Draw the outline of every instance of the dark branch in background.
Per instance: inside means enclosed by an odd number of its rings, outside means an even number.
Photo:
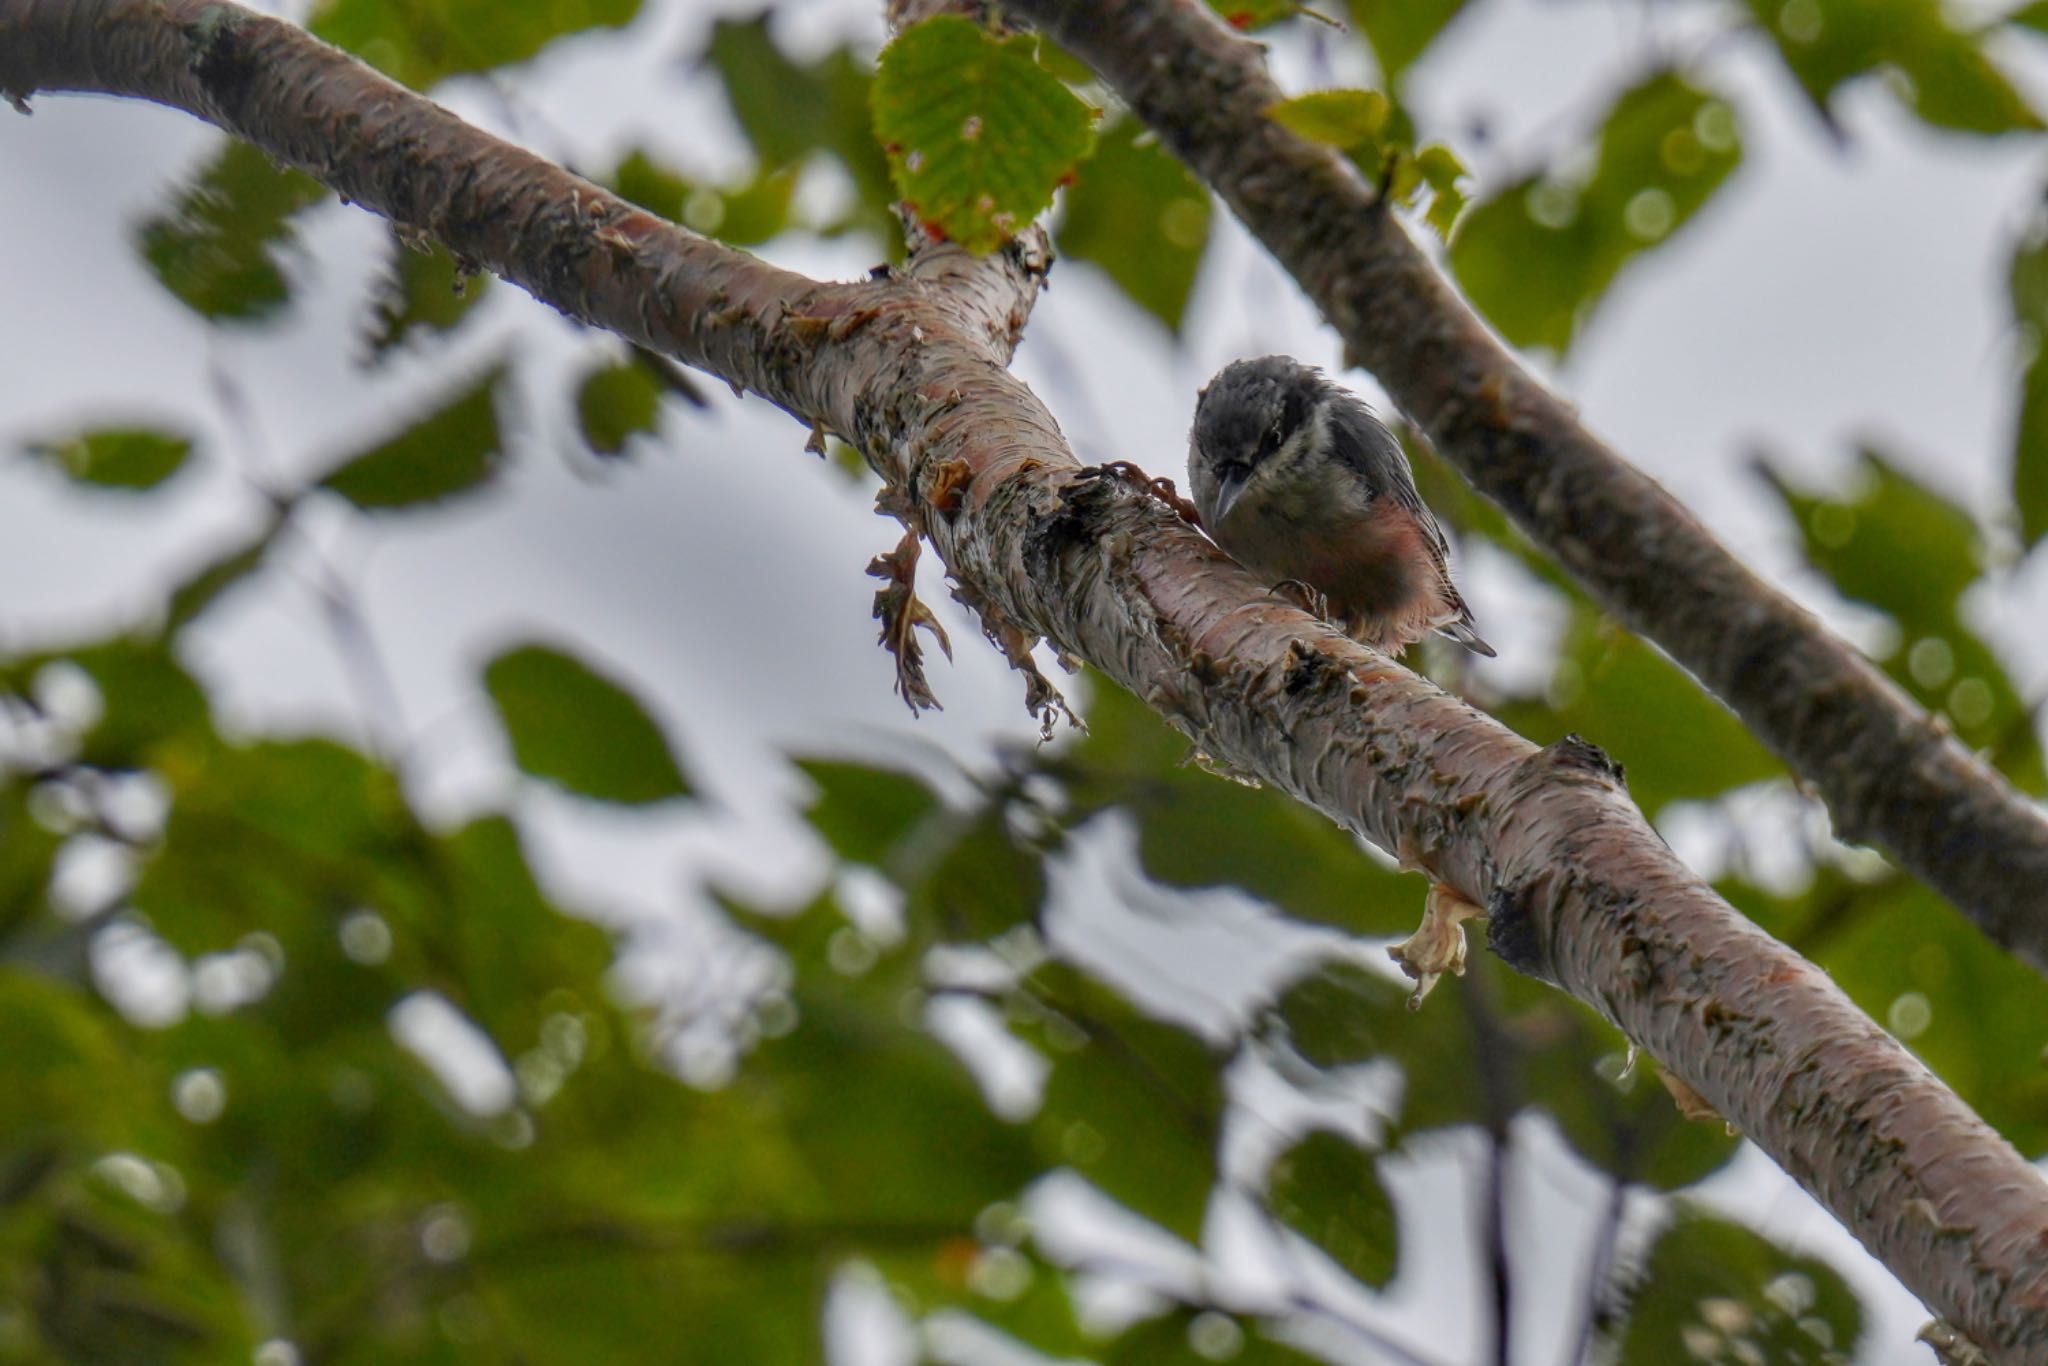
[[[1993,940],[2048,973],[2048,815],[1977,758],[1852,647],[1738,562],[1668,493],[1585,430],[1569,406],[1539,384],[1485,328],[1341,155],[1301,139],[1263,114],[1284,95],[1267,73],[1262,47],[1229,29],[1199,0],[1004,0],[1004,13],[1031,21],[1088,63],[1223,199],[1301,285],[1356,357],[1452,463],[1567,569],[1597,602],[1666,651],[1738,712],[1756,735],[1826,800],[1841,839],[1875,844],[1966,913]]]
[[[1045,407],[1005,367],[1044,272],[1035,235],[985,260],[919,240],[906,275],[861,284],[823,285],[691,235],[531,155],[493,139],[290,26],[214,0],[0,0],[0,94],[68,87],[151,98],[195,112],[580,319],[723,377],[850,441],[889,482],[891,505],[921,528],[1006,651],[1038,634],[1135,692],[1217,761],[1271,783],[1489,907],[1493,948],[1511,964],[1593,1005],[1761,1145],[1936,1311],[2006,1362],[2048,1366],[2048,1184],[1913,1057],[1851,1004],[1822,972],[1758,930],[1683,866],[1641,818],[1603,754],[1575,738],[1541,750],[1423,680],[1274,597],[1130,477],[1078,467]]]

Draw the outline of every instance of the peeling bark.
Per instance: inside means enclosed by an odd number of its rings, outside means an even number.
[[[1263,115],[1284,93],[1268,76],[1260,45],[1233,31],[1199,0],[1004,0],[1005,15],[1035,24],[1089,64],[1234,211],[1317,304],[1348,349],[1472,484],[1499,504],[1605,608],[1658,645],[1731,706],[1770,749],[1825,799],[1841,839],[1875,845],[1962,910],[1991,939],[2048,973],[2048,811],[2014,789],[1860,654],[1731,556],[1679,502],[1586,430],[1570,406],[1533,379],[1485,328],[1341,155],[1300,138]]]
[[[982,261],[946,244],[916,241],[908,273],[856,284],[820,284],[695,237],[475,129],[289,26],[213,0],[0,0],[0,94],[82,88],[160,100],[216,122],[577,318],[719,375],[852,442],[890,482],[893,502],[914,516],[994,638],[1016,659],[1029,635],[1043,636],[1140,695],[1213,758],[1285,790],[1488,908],[1490,945],[1511,963],[1594,1005],[1776,1158],[1934,1309],[2002,1362],[2048,1366],[2048,1182],[1813,967],[1740,916],[1672,856],[1627,798],[1614,764],[1576,737],[1541,750],[1415,675],[1278,599],[1123,472],[1078,467],[1046,408],[1005,368],[1048,264],[1037,233]]]

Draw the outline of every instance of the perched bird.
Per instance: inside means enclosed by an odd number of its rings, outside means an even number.
[[[1311,367],[1283,355],[1233,362],[1201,391],[1190,435],[1189,476],[1192,499],[1212,540],[1239,563],[1277,585],[1296,582],[1322,598],[1332,616],[1355,640],[1395,653],[1434,630],[1484,656],[1496,654],[1474,631],[1472,616],[1449,574],[1445,533],[1418,494],[1401,444],[1358,397]]]

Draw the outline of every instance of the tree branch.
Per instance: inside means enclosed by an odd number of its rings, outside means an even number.
[[[1977,758],[1850,645],[1738,562],[1664,489],[1600,442],[1485,329],[1344,157],[1296,136],[1263,114],[1284,95],[1267,73],[1261,46],[1229,29],[1199,0],[1005,0],[1004,12],[1033,23],[1089,64],[1224,200],[1302,286],[1357,359],[1477,488],[1498,503],[1603,606],[1664,649],[1737,712],[1766,745],[1827,801],[1841,839],[1875,844],[1965,912],[1991,939],[2048,973],[2048,815]]]
[[[160,99],[220,124],[581,319],[718,374],[851,441],[886,478],[988,620],[1047,637],[1138,694],[1216,759],[1272,783],[1489,907],[1495,952],[1589,1003],[1664,1062],[1777,1159],[1938,1313],[2009,1362],[2048,1366],[2048,1183],[1815,968],[1755,928],[1680,863],[1634,809],[1605,755],[1575,737],[1541,750],[1423,680],[1279,600],[1149,494],[1108,470],[1081,470],[1042,404],[1004,368],[1045,266],[1029,239],[981,262],[926,242],[909,276],[851,285],[823,285],[690,235],[528,154],[500,143],[289,26],[215,0],[0,0],[0,92],[69,87]]]

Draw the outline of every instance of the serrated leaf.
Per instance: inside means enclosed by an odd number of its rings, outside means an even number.
[[[662,730],[628,688],[561,650],[530,642],[501,652],[485,667],[483,680],[510,740],[519,769],[588,798],[638,806],[690,794],[691,789]]]
[[[1463,161],[1444,144],[1432,142],[1415,153],[1414,162],[1421,181],[1431,189],[1430,203],[1425,212],[1425,222],[1447,243],[1469,199],[1458,183],[1469,175]]]
[[[1824,121],[1833,129],[1830,99],[1841,85],[1883,69],[1897,74],[1893,87],[1907,106],[1930,125],[1967,132],[1990,133],[2039,129],[2042,121],[2007,77],[1984,55],[1981,36],[1958,28],[1940,0],[1747,0],[1750,10],[1776,44],[1781,57]]]
[[[1732,106],[1672,73],[1663,71],[1622,94],[1603,121],[1590,176],[1578,181],[1559,174],[1530,176],[1467,210],[1449,249],[1450,265],[1469,297],[1512,342],[1563,353],[1617,275],[1637,255],[1671,239],[1689,222],[1736,166],[1742,156]]]
[[[289,286],[275,256],[292,239],[291,216],[329,194],[322,185],[300,172],[280,168],[250,143],[229,139],[170,207],[148,218],[137,230],[137,246],[158,281],[189,308],[214,321],[258,322],[270,317],[288,301]]]
[[[149,428],[102,428],[84,432],[58,441],[30,443],[28,453],[56,468],[75,483],[102,488],[141,491],[156,488],[182,469],[194,444],[186,437]]]
[[[364,511],[382,511],[436,503],[480,487],[495,474],[502,448],[495,394],[505,371],[496,365],[463,392],[387,440],[347,460],[319,482]]]
[[[1620,1362],[1698,1362],[1706,1366],[1737,1366],[1758,1360],[1786,1366],[1837,1366],[1854,1358],[1862,1330],[1862,1306],[1839,1272],[1821,1259],[1791,1253],[1742,1226],[1685,1205],[1678,1219],[1661,1233],[1625,1296],[1625,1326],[1615,1335]]]
[[[318,37],[354,53],[401,83],[421,91],[450,76],[504,66],[530,59],[557,38],[598,27],[623,27],[640,12],[640,0],[551,0],[546,4],[505,4],[498,0],[440,0],[428,5],[412,0],[325,0],[307,20],[307,27]]]
[[[1387,83],[1393,86],[1464,7],[1467,0],[1350,0],[1350,11],[1354,25],[1364,34],[1373,49]]]
[[[1145,136],[1142,124],[1126,116],[1104,131],[1095,155],[1081,166],[1072,185],[1066,190],[1056,240],[1062,256],[1095,262],[1127,295],[1177,333],[1209,238],[1212,208],[1207,191],[1179,161]]]
[[[629,439],[636,434],[652,433],[656,428],[662,389],[644,367],[629,361],[597,365],[587,370],[578,386],[576,404],[580,430],[589,449],[602,457],[621,454]]]
[[[488,275],[466,275],[446,248],[436,242],[423,251],[403,241],[394,231],[387,242],[388,263],[375,287],[366,339],[371,359],[377,361],[421,333],[446,334],[460,326],[490,287]]]
[[[1384,94],[1374,90],[1356,89],[1317,90],[1277,102],[1265,110],[1266,116],[1304,138],[1335,147],[1347,149],[1375,143],[1386,126],[1392,106]]]
[[[1348,1139],[1327,1130],[1315,1130],[1277,1157],[1268,1175],[1267,1200],[1276,1217],[1326,1252],[1353,1277],[1374,1288],[1383,1288],[1396,1271],[1399,1251],[1398,1228],[1394,1207],[1371,1155]]]
[[[973,251],[988,253],[1026,226],[1051,204],[1054,189],[1093,145],[1092,110],[1034,60],[1032,41],[1021,35],[998,41],[972,20],[944,14],[905,29],[881,54],[871,97],[876,135],[883,145],[898,189],[923,220]]]

